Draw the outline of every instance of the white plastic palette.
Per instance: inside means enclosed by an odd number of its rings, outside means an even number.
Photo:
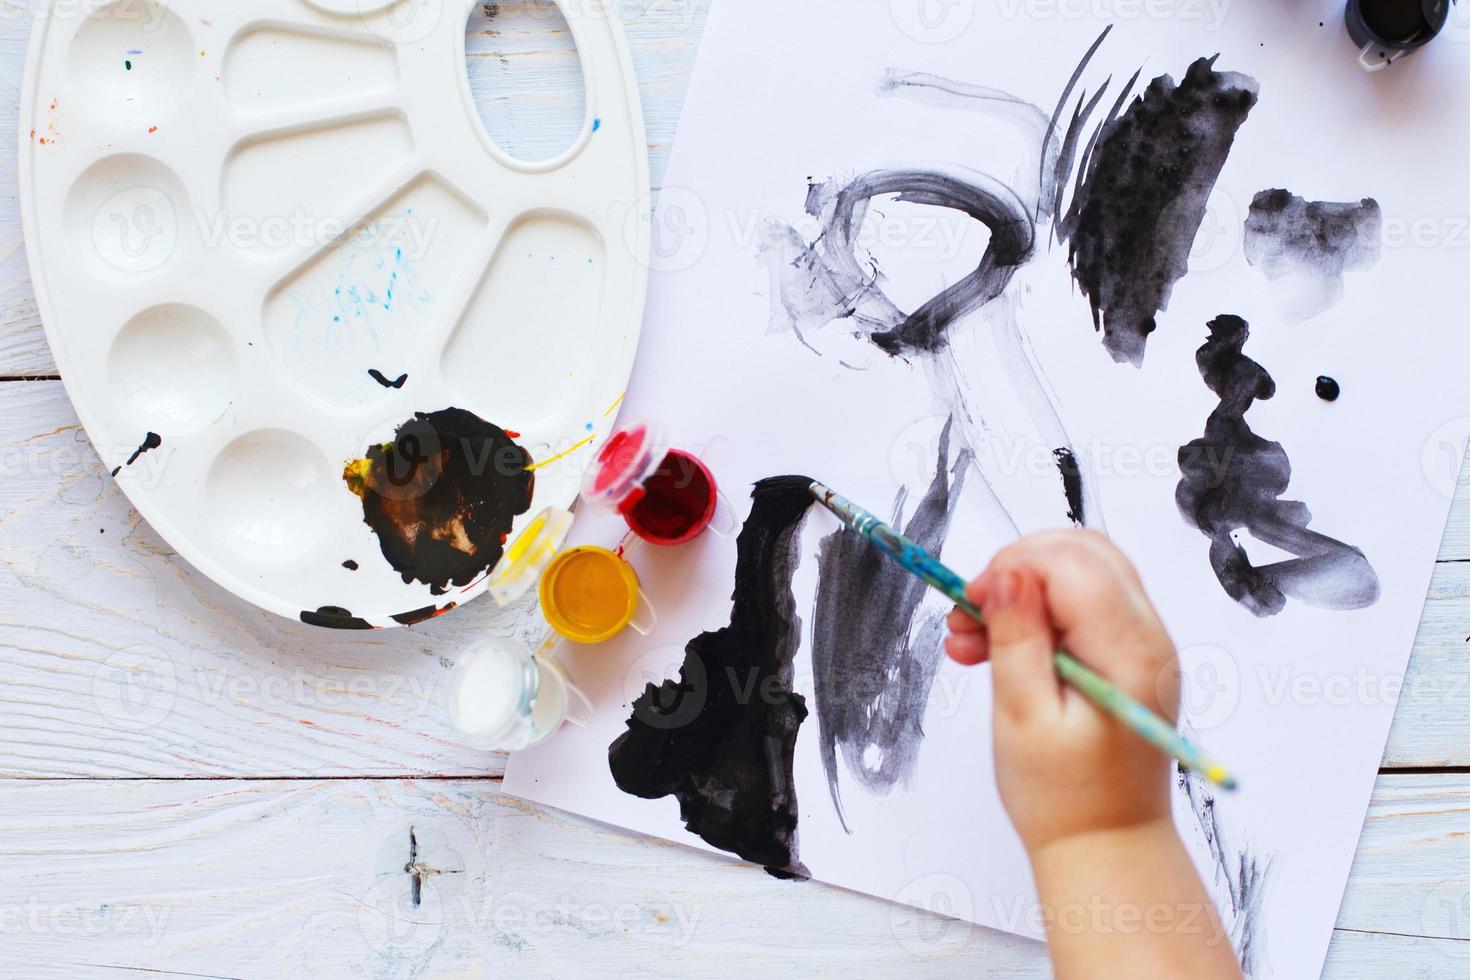
[[[30,264],[49,340],[76,409],[99,453],[136,506],[180,554],[231,591],[281,615],[346,628],[389,627],[439,613],[484,592],[484,571],[444,586],[407,576],[391,562],[344,470],[418,414],[460,409],[504,430],[534,463],[534,496],[507,533],[514,534],[545,506],[570,507],[592,446],[610,430],[634,360],[644,300],[647,262],[647,149],[634,75],[617,15],[598,0],[559,3],[578,46],[586,85],[587,119],[573,147],[546,163],[521,163],[495,146],[479,121],[464,70],[464,35],[472,0],[56,0],[34,28],[22,106],[21,195]],[[436,532],[450,548],[464,545],[464,526],[406,528],[407,539]]]

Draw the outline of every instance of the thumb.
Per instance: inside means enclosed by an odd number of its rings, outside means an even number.
[[[1054,665],[1055,640],[1040,579],[1029,569],[1012,567],[997,570],[985,591],[983,609],[987,625],[997,706],[1013,718],[1025,717],[1060,704],[1060,691]]]

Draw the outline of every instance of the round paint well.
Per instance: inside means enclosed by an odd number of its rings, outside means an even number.
[[[705,530],[713,519],[718,499],[714,477],[700,460],[682,450],[669,450],[658,468],[620,509],[632,530],[642,539],[659,545],[678,545],[688,542]]]
[[[111,124],[126,126],[157,125],[163,113],[174,105],[192,72],[198,53],[186,24],[176,13],[151,0],[119,0],[94,10],[78,30],[69,53],[69,62],[87,98],[81,101],[84,110]]]
[[[632,620],[639,605],[639,585],[636,573],[630,564],[611,551],[593,546],[583,546],[566,551],[555,559],[542,577],[539,593],[541,608],[549,623],[558,633],[576,642],[599,643],[617,636]]]
[[[281,563],[293,561],[310,553],[327,534],[339,512],[337,482],[322,452],[301,436],[284,430],[260,430],[237,438],[220,453],[211,466],[205,488],[206,513],[217,537],[232,550],[257,563]]]
[[[73,244],[73,255],[87,262],[93,272],[109,280],[126,282],[161,271],[170,263],[188,231],[189,199],[179,178],[159,160],[142,154],[126,153],[105,157],[87,168],[69,190],[63,209],[63,220]]]
[[[223,414],[235,396],[238,370],[236,354],[228,333],[213,316],[191,305],[170,304],[151,308],[132,319],[114,339],[108,358],[108,377],[121,405],[138,427],[176,435],[187,434],[208,426]]]

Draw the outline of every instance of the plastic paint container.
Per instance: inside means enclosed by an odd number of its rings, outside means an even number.
[[[515,751],[536,745],[552,736],[564,722],[585,723],[568,717],[570,695],[575,694],[584,705],[587,697],[572,685],[559,665],[545,658],[535,656],[527,646],[512,639],[496,639],[478,645],[458,658],[449,687],[449,707],[452,724],[477,748],[492,751]]]
[[[1449,0],[1349,0],[1345,14],[1348,32],[1354,43],[1362,48],[1377,47],[1396,54],[1413,50],[1429,42],[1443,29],[1448,17]]]
[[[501,607],[508,606],[531,590],[561,550],[575,520],[570,512],[557,508],[548,508],[537,515],[506,547],[501,560],[492,571],[487,584],[487,591]]]
[[[582,546],[563,552],[554,559],[541,577],[539,592],[541,609],[551,627],[561,635],[576,642],[590,644],[603,642],[617,636],[630,626],[646,636],[653,628],[656,618],[651,602],[641,588],[636,571],[622,556],[606,549],[593,546]]]
[[[734,527],[733,511],[719,490],[713,474],[701,460],[684,450],[666,448],[658,432],[647,423],[635,423],[615,432],[599,453],[583,487],[583,497],[595,505],[617,510],[637,537],[656,545],[672,546],[687,543],[708,529],[727,537]]]

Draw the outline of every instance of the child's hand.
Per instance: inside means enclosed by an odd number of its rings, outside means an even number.
[[[995,694],[994,741],[998,783],[1002,799],[1027,849],[1033,854],[1056,841],[1100,831],[1153,827],[1172,834],[1169,788],[1172,763],[1164,754],[1060,681],[1054,666],[1053,652],[1063,648],[1154,711],[1172,720],[1178,709],[1178,679],[1174,648],[1129,562],[1103,535],[1088,531],[1061,531],[1029,537],[1003,550],[967,590],[968,597],[981,607],[988,625],[982,626],[957,609],[949,618],[948,653],[961,664],[992,662]]]

